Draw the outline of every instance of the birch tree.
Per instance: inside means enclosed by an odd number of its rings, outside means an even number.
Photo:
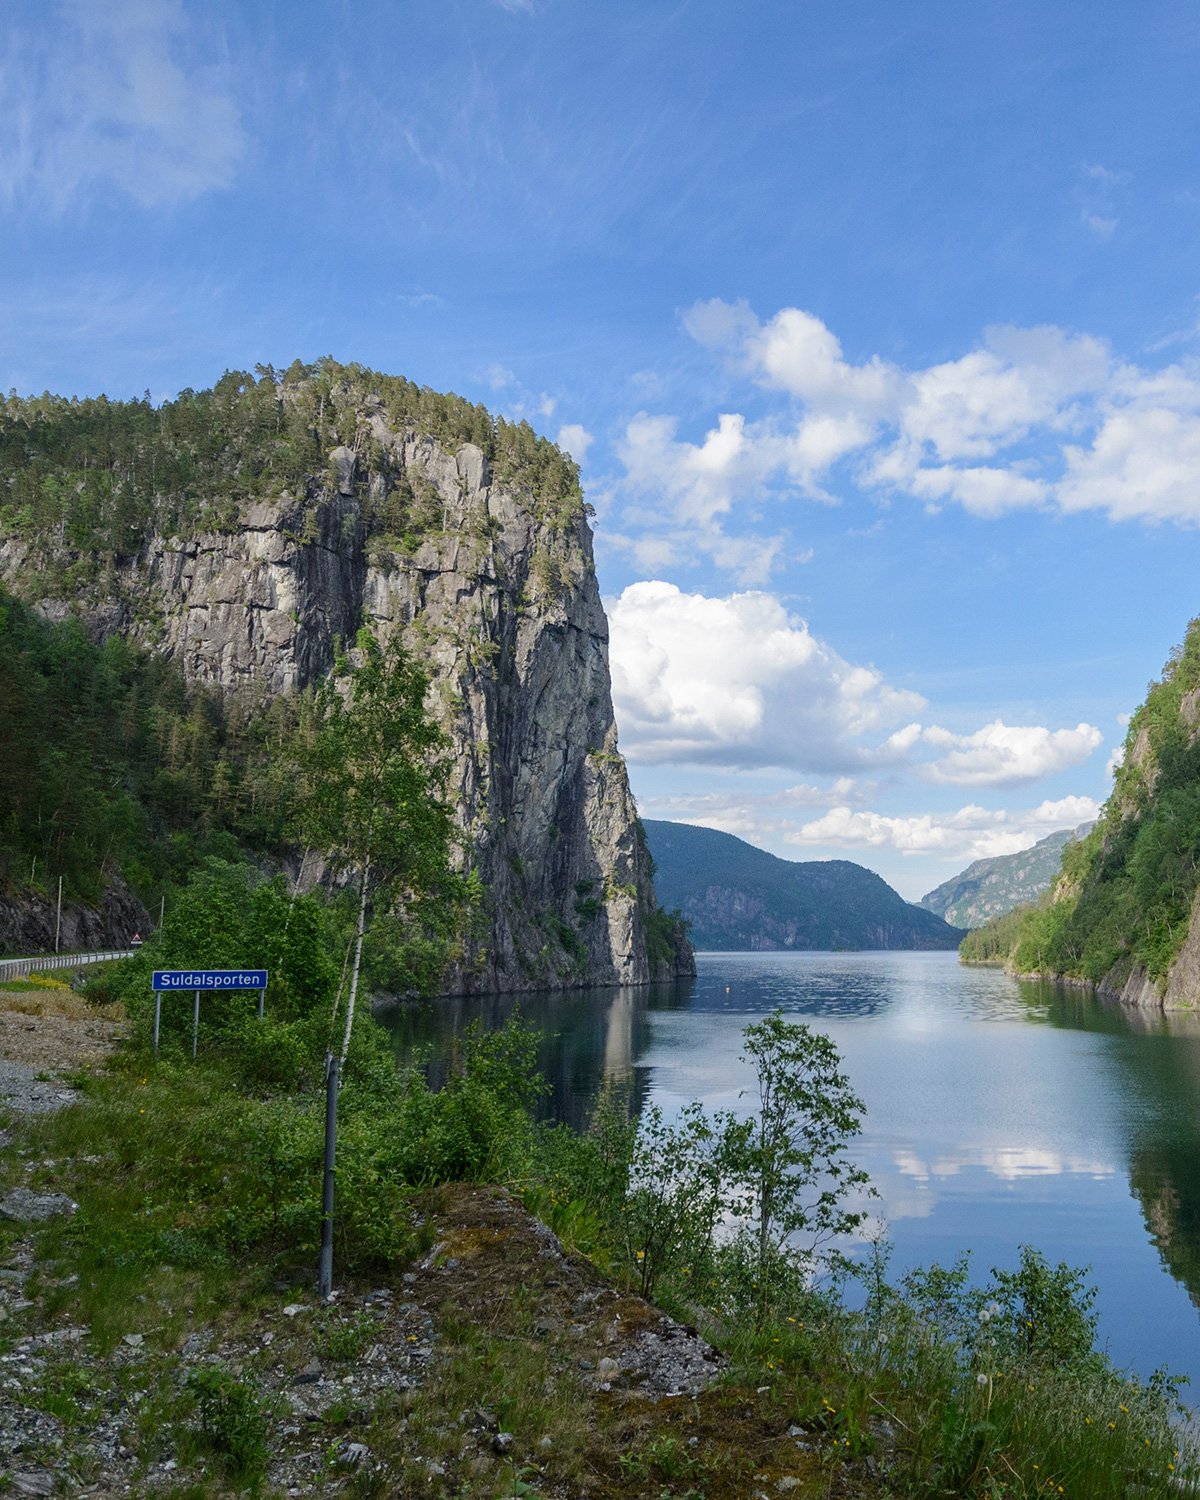
[[[384,648],[365,630],[357,640],[357,662],[352,670],[335,670],[318,691],[304,723],[295,765],[297,829],[307,844],[324,852],[336,872],[348,877],[357,897],[355,926],[334,1005],[326,1064],[326,1113],[319,1288],[324,1297],[331,1292],[336,1128],[340,1074],[349,1052],[363,961],[363,947],[374,917],[401,910],[419,923],[424,914],[445,932],[445,913],[462,907],[464,883],[450,871],[455,825],[446,797],[445,737],[424,711],[427,676],[408,655],[395,635]],[[345,991],[343,1032],[339,1051],[334,1053],[334,1036]]]
[[[403,911],[416,923],[425,915],[444,933],[446,913],[462,904],[463,882],[450,869],[455,832],[452,810],[445,799],[447,739],[423,708],[429,679],[394,635],[384,648],[364,629],[357,638],[357,662],[330,675],[318,691],[301,732],[296,765],[296,826],[306,845],[323,852],[335,873],[347,878],[356,895],[356,920],[343,982],[334,1011],[340,1010],[344,991],[344,1025],[338,1060],[344,1064],[350,1045],[366,939],[374,916]]]

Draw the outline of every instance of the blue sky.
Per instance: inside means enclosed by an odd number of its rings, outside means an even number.
[[[1006,851],[1093,814],[1129,713],[1200,605],[1195,583],[1200,493],[1200,11],[1188,3],[1015,0],[656,4],[653,0],[459,0],[423,5],[141,0],[8,1],[0,55],[0,379],[6,389],[162,397],[211,383],[226,369],[335,354],[466,395],[528,420],[577,454],[596,514],[598,575],[611,612],[617,722],[643,813],[721,826],[789,858],[856,858],[913,898],[981,854]]]

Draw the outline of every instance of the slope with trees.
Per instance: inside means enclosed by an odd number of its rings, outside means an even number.
[[[724,832],[684,824],[646,820],[643,825],[655,865],[657,888],[664,907],[679,909],[689,924],[693,943],[700,950],[950,949],[957,947],[963,933],[933,914],[905,901],[875,873],[848,861],[791,862],[776,857]]]
[[[977,860],[959,874],[923,896],[917,904],[959,927],[973,929],[1020,906],[1034,901],[1051,886],[1059,873],[1063,849],[1070,842],[1086,836],[1091,827],[1090,822],[1076,828],[1056,831],[1028,848],[1012,854]]]
[[[1113,791],[1097,824],[1085,839],[1067,846],[1053,896],[1027,912],[1008,941],[989,944],[995,950],[1007,946],[1009,964],[1018,970],[1084,980],[1130,1003],[1187,1007],[1200,1003],[1200,923],[1197,919],[1197,894],[1200,887],[1200,620],[1194,620],[1130,723]]]

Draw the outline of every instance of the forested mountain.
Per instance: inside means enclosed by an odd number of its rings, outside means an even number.
[[[917,904],[961,928],[973,929],[1023,904],[1033,902],[1052,885],[1060,869],[1063,849],[1069,842],[1084,837],[1091,828],[1090,822],[1072,830],[1059,830],[1045,837],[1026,850],[975,861],[958,875],[923,896]]]
[[[643,824],[656,869],[656,886],[664,906],[679,909],[691,926],[690,935],[697,950],[949,949],[957,947],[963,933],[933,914],[905,901],[875,873],[849,861],[792,862],[780,859],[729,834],[691,825],[649,820]]]
[[[1018,970],[1085,979],[1132,1004],[1192,1007],[1200,1003],[1200,620],[1195,619],[1130,723],[1113,791],[1098,822],[1084,840],[1067,845],[1053,894],[1014,922],[973,933],[962,948],[965,960],[1003,956]]]
[[[163,403],[11,397],[0,403],[0,583],[28,609],[12,606],[11,728],[15,782],[0,859],[11,898],[63,875],[77,896],[90,896],[117,870],[149,898],[215,840],[258,860],[290,858],[274,792],[281,748],[310,692],[365,625],[384,643],[397,633],[432,679],[425,706],[449,737],[450,791],[464,836],[464,859],[486,887],[479,932],[448,982],[460,989],[513,989],[549,984],[640,983],[687,963],[686,943],[657,907],[613,721],[604,615],[595,581],[586,508],[573,461],[527,427],[399,378],[325,360],[226,375],[214,388]],[[43,716],[60,728],[51,741],[35,732]]]

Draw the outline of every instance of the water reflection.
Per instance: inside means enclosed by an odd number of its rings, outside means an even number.
[[[993,1266],[1013,1266],[1020,1243],[1036,1244],[1051,1258],[1088,1266],[1101,1291],[1102,1330],[1116,1357],[1147,1374],[1162,1362],[1200,1382],[1200,1329],[1188,1298],[1200,1306],[1200,1017],[1137,1012],[1098,1002],[1084,991],[1014,981],[996,969],[962,969],[953,954],[702,954],[696,980],[684,986],[452,1000],[400,1007],[387,1019],[402,1054],[427,1049],[432,1080],[442,1078],[465,1027],[475,1018],[496,1027],[518,1009],[540,1034],[540,1065],[553,1090],[544,1111],[582,1129],[605,1080],[622,1086],[637,1113],[652,1099],[669,1113],[695,1097],[711,1109],[746,1107],[740,1095],[752,1082],[739,1057],[744,1025],[775,1008],[824,1030],[838,1045],[854,1087],[867,1103],[866,1125],[856,1154],[881,1193],[868,1207],[887,1220],[896,1246],[894,1271],[935,1260],[947,1263],[968,1247],[981,1277]]]
[[[477,1020],[487,1029],[498,1029],[512,1016],[521,1016],[539,1035],[538,1066],[551,1089],[538,1108],[543,1118],[561,1119],[576,1129],[586,1129],[596,1098],[606,1082],[619,1087],[637,1116],[644,1106],[648,1081],[646,1070],[636,1065],[649,1046],[648,1012],[652,1008],[670,1011],[687,1004],[687,989],[668,985],[478,997],[458,997],[402,1004],[379,1014],[378,1019],[390,1032],[401,1060],[420,1059],[434,1088],[444,1083],[468,1027]]]

